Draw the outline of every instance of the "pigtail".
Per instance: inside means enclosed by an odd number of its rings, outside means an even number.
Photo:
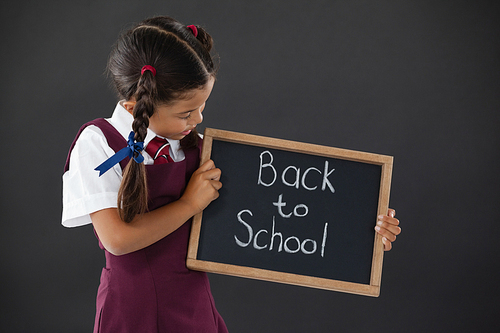
[[[136,163],[132,158],[124,170],[123,179],[118,194],[118,212],[121,219],[126,222],[131,222],[136,215],[145,213],[147,210],[147,184],[145,167],[143,163]]]
[[[148,205],[148,197],[146,171],[144,163],[136,163],[132,158],[124,170],[123,177],[118,194],[118,210],[120,218],[126,222],[131,222],[136,215],[146,213]],[[156,93],[156,84],[152,72],[145,71],[138,83],[135,96],[136,102],[133,113],[134,119],[132,126],[135,136],[136,142],[144,142],[149,124],[149,118],[154,114],[154,97]]]

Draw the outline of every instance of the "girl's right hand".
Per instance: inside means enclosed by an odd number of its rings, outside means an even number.
[[[212,160],[208,160],[193,173],[184,193],[179,201],[184,202],[193,208],[194,215],[202,211],[214,200],[219,196],[218,190],[222,187],[222,183],[220,182],[221,170],[217,168]]]

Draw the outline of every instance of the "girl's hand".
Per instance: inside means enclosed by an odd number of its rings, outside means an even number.
[[[379,234],[383,236],[382,240],[384,245],[384,250],[387,251],[391,250],[392,246],[392,242],[396,241],[396,236],[401,233],[401,228],[397,225],[399,225],[399,220],[395,218],[396,211],[392,209],[388,209],[388,215],[382,215],[378,216],[378,220],[375,229]]]
[[[179,200],[180,201],[188,204],[193,209],[194,215],[202,211],[214,200],[219,196],[218,190],[222,187],[222,183],[220,182],[221,170],[217,168],[212,160],[208,160],[193,173],[189,182],[183,195]]]
[[[218,191],[223,185],[219,182],[221,171],[215,168],[213,161],[208,161],[194,172],[182,197],[178,200],[153,210],[137,216],[129,223],[123,222],[119,216],[117,208],[109,208],[100,210],[90,214],[94,228],[105,248],[111,253],[118,256],[133,252],[146,247],[156,242],[175,231],[194,215],[202,211],[212,201],[218,197]]]

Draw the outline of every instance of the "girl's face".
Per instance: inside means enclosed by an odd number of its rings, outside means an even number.
[[[154,114],[149,120],[149,128],[155,133],[160,136],[170,139],[180,140],[190,133],[203,119],[202,113],[206,103],[211,93],[215,81],[212,77],[207,84],[201,89],[196,89],[189,93],[189,99],[181,99],[167,105],[161,105],[156,108]],[[133,112],[133,107],[136,101],[128,101],[122,104],[129,112]]]

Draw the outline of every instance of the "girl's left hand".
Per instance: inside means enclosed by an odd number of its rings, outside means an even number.
[[[376,232],[382,235],[382,239],[384,246],[384,250],[387,251],[391,250],[392,246],[392,242],[396,241],[396,236],[401,233],[401,229],[399,226],[399,220],[395,218],[396,211],[390,208],[387,215],[379,215],[378,218],[377,224],[375,228]]]

